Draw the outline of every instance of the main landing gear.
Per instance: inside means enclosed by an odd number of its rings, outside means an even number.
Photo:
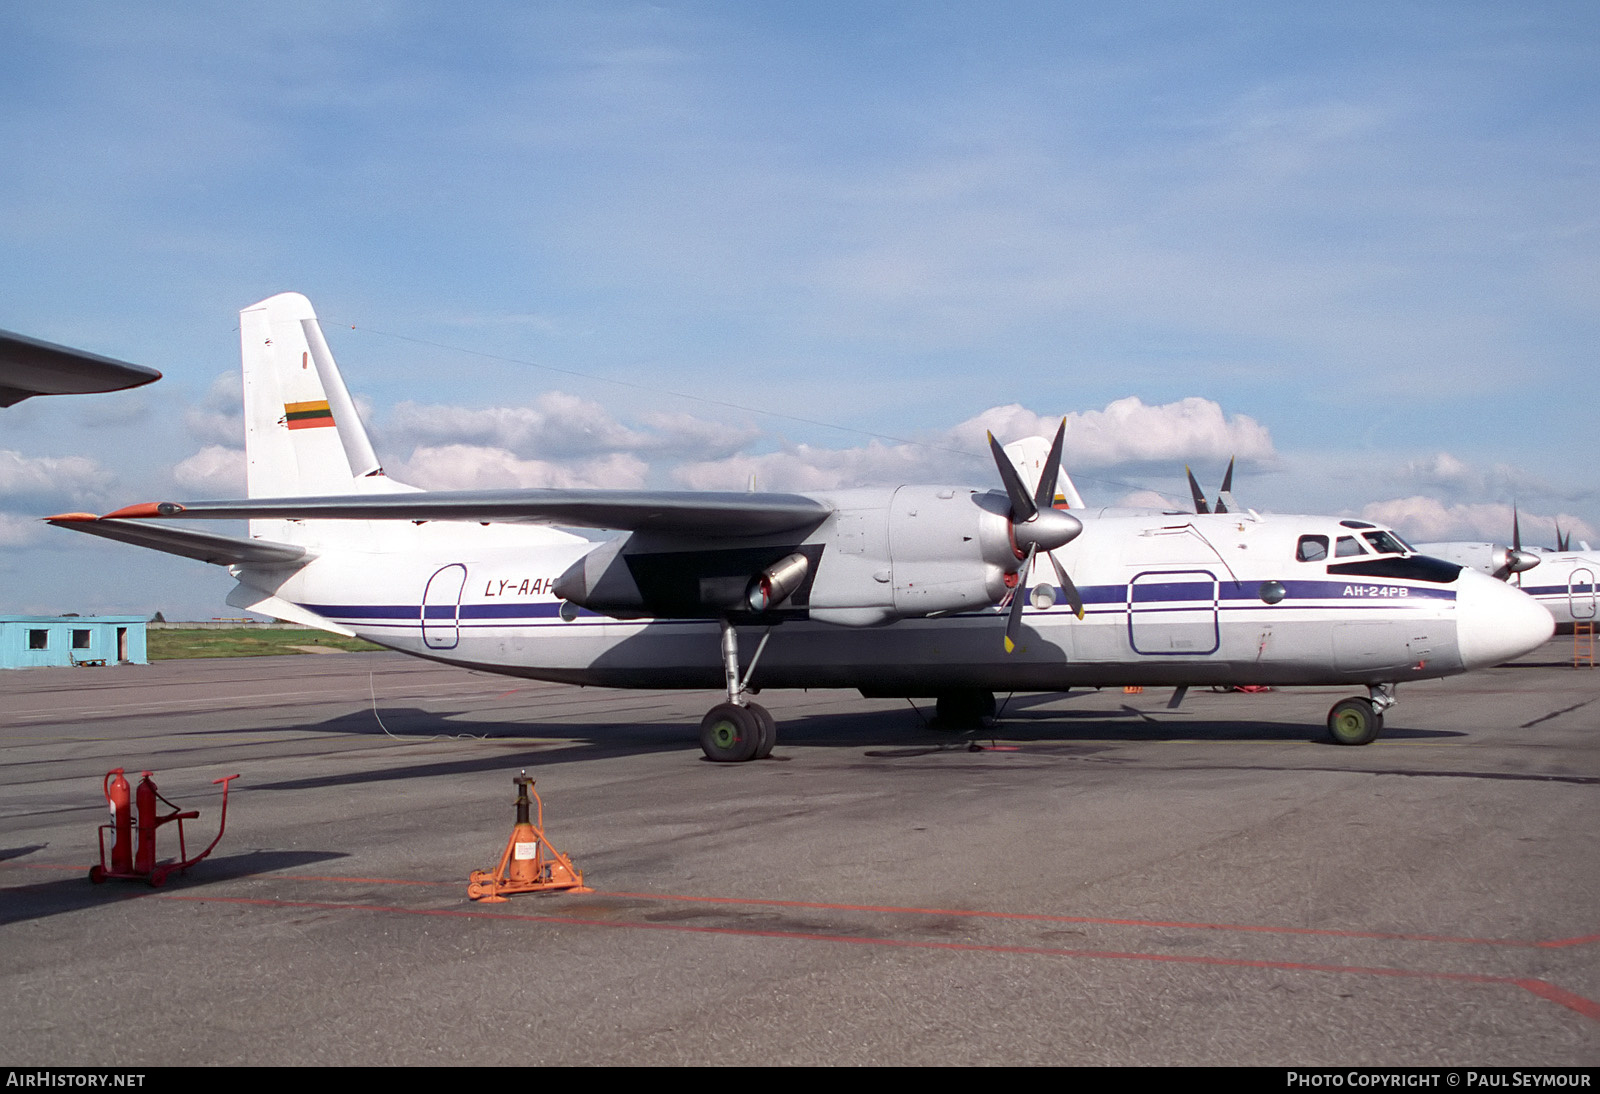
[[[770,629],[764,634],[742,678],[739,670],[737,634],[732,622],[724,618],[721,622],[721,645],[728,699],[712,708],[701,721],[700,742],[706,757],[714,762],[741,762],[768,757],[776,743],[777,733],[775,720],[764,707],[747,699],[746,693],[750,678],[770,636]]]
[[[1367,745],[1382,733],[1384,712],[1397,702],[1394,683],[1369,685],[1369,698],[1354,697],[1340,701],[1331,708],[1328,717],[1328,731],[1334,742],[1343,745]]]

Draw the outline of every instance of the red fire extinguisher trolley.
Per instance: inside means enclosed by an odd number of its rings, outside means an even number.
[[[99,827],[100,863],[89,870],[89,880],[98,884],[109,878],[143,880],[153,887],[161,887],[172,872],[181,872],[207,857],[220,840],[225,829],[229,785],[238,773],[212,781],[213,785],[222,784],[223,794],[218,834],[208,846],[191,859],[187,855],[183,820],[198,818],[198,811],[184,811],[160,794],[152,778],[153,772],[145,771],[132,799],[137,809],[137,823],[130,808],[129,786],[121,767],[106,774],[103,790],[111,815],[111,823]],[[174,821],[178,824],[179,856],[176,861],[156,864],[156,835],[160,826]],[[106,842],[108,831],[113,836],[108,864]],[[158,802],[171,807],[172,813],[160,814]],[[137,844],[132,843],[136,826]]]

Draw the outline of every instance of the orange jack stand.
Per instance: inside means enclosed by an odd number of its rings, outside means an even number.
[[[479,870],[472,873],[468,892],[471,899],[490,903],[505,902],[506,894],[551,891],[593,892],[583,882],[583,877],[567,856],[554,848],[545,837],[543,829],[542,802],[534,788],[534,780],[523,773],[513,781],[520,788],[516,799],[517,821],[496,869],[492,872]],[[530,806],[537,804],[537,822],[530,822]]]

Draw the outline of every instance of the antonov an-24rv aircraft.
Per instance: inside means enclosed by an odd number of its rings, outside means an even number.
[[[229,605],[364,638],[416,656],[493,672],[594,686],[726,689],[702,723],[701,743],[709,759],[738,762],[767,755],[777,738],[773,717],[750,697],[760,688],[854,688],[869,696],[933,697],[945,724],[975,724],[994,709],[993,693],[1136,685],[1189,685],[1357,685],[1368,694],[1336,703],[1327,720],[1334,741],[1362,745],[1377,737],[1397,684],[1495,664],[1535,648],[1553,633],[1550,614],[1520,591],[1477,571],[1415,554],[1393,531],[1357,520],[1253,514],[1078,516],[1055,505],[1064,423],[1031,491],[1011,458],[990,438],[1004,490],[934,485],[844,489],[807,494],[545,489],[425,493],[385,477],[307,299],[294,293],[277,295],[241,312],[248,499],[135,505],[101,517],[79,513],[50,518],[55,525],[226,566],[237,580]],[[179,528],[161,518],[248,519],[249,538]],[[610,529],[625,534],[599,544],[549,525]]]

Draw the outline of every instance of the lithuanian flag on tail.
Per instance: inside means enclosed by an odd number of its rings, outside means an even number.
[[[285,423],[290,430],[335,426],[328,400],[324,400],[288,403],[285,404]]]

